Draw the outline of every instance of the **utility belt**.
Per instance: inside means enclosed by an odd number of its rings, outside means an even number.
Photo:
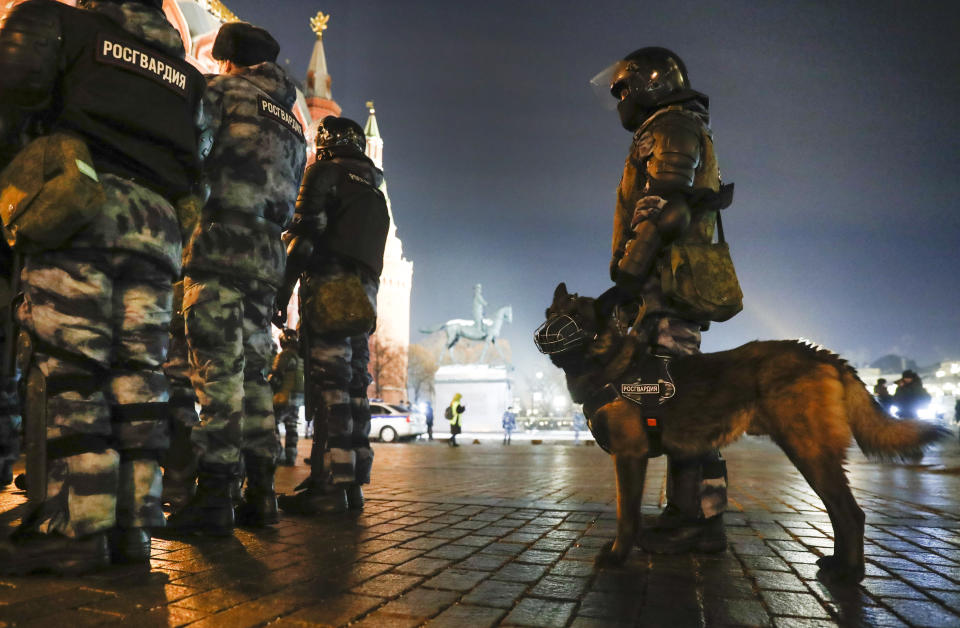
[[[284,228],[272,221],[260,216],[241,211],[207,206],[203,211],[202,217],[203,223],[216,223],[234,226],[239,226],[275,237],[280,237]]]

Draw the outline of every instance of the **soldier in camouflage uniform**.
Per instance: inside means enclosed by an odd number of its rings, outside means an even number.
[[[297,513],[339,512],[363,507],[362,485],[370,482],[373,454],[368,439],[371,415],[366,392],[370,383],[368,338],[376,322],[376,301],[389,220],[385,199],[379,188],[383,174],[364,153],[365,137],[362,128],[353,120],[328,116],[321,121],[316,141],[318,159],[305,174],[292,227],[287,272],[274,320],[282,323],[294,283],[300,278],[300,340],[306,366],[306,413],[314,424],[310,477],[299,486],[299,494],[280,496],[280,508]],[[325,327],[317,312],[336,308],[349,309],[365,309],[369,318],[353,334]],[[352,283],[357,287],[353,292],[330,288]]]
[[[30,0],[13,9],[0,32],[0,88],[19,116],[30,114],[39,129],[69,132],[85,141],[92,157],[91,178],[97,177],[106,197],[95,216],[60,248],[27,254],[23,271],[24,300],[18,311],[21,327],[29,333],[31,351],[24,408],[27,424],[46,430],[46,443],[29,449],[27,478],[31,509],[9,544],[0,548],[0,570],[22,572],[41,570],[85,573],[110,561],[149,563],[150,547],[148,528],[165,525],[159,501],[161,482],[158,456],[168,446],[167,385],[160,367],[166,353],[171,304],[171,282],[179,275],[182,242],[175,200],[192,193],[199,176],[198,138],[203,77],[185,62],[180,34],[166,21],[158,0],[120,1],[85,0],[79,10],[63,4]],[[3,121],[20,125],[22,118]]]
[[[685,66],[677,55],[663,48],[644,48],[632,53],[595,78],[617,99],[622,126],[635,134],[618,190],[612,247],[611,277],[626,300],[644,304],[647,311],[639,332],[655,354],[667,357],[700,353],[701,330],[707,328],[708,320],[689,320],[662,295],[658,258],[673,241],[712,242],[717,213],[697,204],[696,198],[715,198],[720,189],[720,178],[709,125],[708,98],[690,88]],[[669,459],[667,506],[654,529],[643,533],[642,546],[650,552],[723,551],[727,545],[721,517],[727,504],[725,463],[717,451],[695,460]]]
[[[280,46],[265,30],[240,22],[223,25],[211,52],[221,63],[222,74],[208,77],[205,108],[215,140],[203,170],[211,194],[184,256],[184,288],[183,309],[192,381],[201,407],[199,424],[192,429],[191,438],[199,453],[197,493],[185,507],[171,516],[167,527],[177,532],[199,532],[220,535],[230,534],[235,522],[230,487],[246,471],[247,487],[236,516],[242,524],[269,525],[278,519],[273,481],[277,445],[271,391],[267,381],[273,344],[270,323],[277,288],[283,277],[286,258],[281,232],[290,221],[306,160],[305,143],[301,127],[291,111],[297,95],[294,83],[275,62]]]
[[[303,361],[299,353],[300,349],[296,329],[284,329],[280,336],[281,350],[274,360],[269,380],[274,391],[273,404],[278,427],[282,423],[285,428],[285,444],[279,458],[282,465],[293,466],[296,462],[298,438],[298,423],[300,410],[304,403],[304,376]]]
[[[183,507],[195,493],[197,466],[197,460],[191,439],[192,428],[200,423],[196,408],[196,397],[191,381],[183,309],[183,280],[174,284],[172,314],[168,355],[163,367],[170,389],[169,409],[171,418],[171,442],[162,462],[164,467],[162,501],[174,511]]]
[[[5,241],[0,241],[0,319],[2,323],[0,327],[0,359],[2,366],[0,373],[0,488],[9,485],[13,480],[12,469],[20,454],[20,439],[21,419],[17,387],[19,375],[15,359],[17,336],[12,310],[18,282],[14,280],[13,272],[19,272],[19,268],[15,268],[13,251]]]

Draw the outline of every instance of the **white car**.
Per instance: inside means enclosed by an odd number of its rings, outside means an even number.
[[[384,442],[394,442],[400,439],[415,438],[419,435],[426,433],[426,418],[422,413],[415,411],[404,405],[398,404],[388,404],[379,400],[371,400],[370,404],[371,414],[371,429],[370,436]]]

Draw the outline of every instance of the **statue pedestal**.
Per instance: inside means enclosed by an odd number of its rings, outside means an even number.
[[[468,364],[464,365],[444,365],[437,370],[434,382],[435,393],[433,402],[434,414],[434,433],[449,433],[449,423],[444,417],[445,408],[450,405],[454,395],[459,392],[462,396],[461,403],[466,409],[462,417],[462,431],[467,432],[502,432],[501,422],[503,414],[513,400],[513,395],[507,367],[481,364]]]

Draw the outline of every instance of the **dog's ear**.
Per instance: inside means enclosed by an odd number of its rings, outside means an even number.
[[[553,303],[555,304],[559,301],[568,298],[568,294],[566,286],[564,282],[562,282],[556,287],[553,298]]]

